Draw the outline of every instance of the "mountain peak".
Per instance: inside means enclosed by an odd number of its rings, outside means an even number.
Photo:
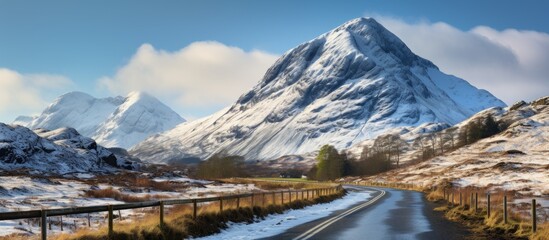
[[[129,93],[128,93],[126,97],[124,102],[127,104],[134,104],[138,103],[145,104],[163,104],[157,98],[151,95],[146,92],[140,91],[133,91]]]
[[[452,125],[483,109],[505,104],[487,92],[476,88],[464,80],[442,73],[433,63],[416,55],[396,36],[372,18],[358,18],[345,23],[340,26],[288,51],[273,64],[255,87],[243,95],[228,109],[201,120],[179,125],[174,129],[151,138],[135,146],[131,151],[142,159],[172,159],[183,156],[206,157],[220,150],[225,150],[230,154],[242,155],[249,159],[271,159],[290,154],[299,154],[315,151],[325,144],[331,144],[338,148],[346,148],[365,139],[371,139],[392,128],[406,126],[417,126],[427,123],[444,123]]]
[[[156,98],[144,92],[131,92],[125,97],[120,96],[103,98],[96,98],[86,93],[80,92],[69,92],[59,97],[42,112],[40,116],[32,118],[18,118],[14,123],[33,129],[41,128],[48,129],[55,129],[67,127],[74,128],[83,135],[94,139],[99,143],[107,147],[117,147],[128,148],[151,135],[168,130],[185,121],[184,119]]]
[[[352,43],[353,47],[367,56],[371,56],[372,51],[379,47],[383,51],[388,54],[392,54],[395,61],[409,66],[418,65],[424,65],[436,68],[436,66],[429,61],[418,56],[409,49],[404,42],[378,22],[373,18],[367,18],[364,17],[351,20],[345,23],[331,31],[321,36],[330,39],[330,35],[343,36],[348,41]]]
[[[365,17],[359,17],[361,18],[357,18],[350,20],[331,31],[345,30],[350,31],[362,31],[366,30],[370,31],[371,34],[380,31],[386,31],[386,29],[379,23],[374,19],[373,18]]]

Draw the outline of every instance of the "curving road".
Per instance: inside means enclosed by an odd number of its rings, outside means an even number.
[[[340,239],[344,240],[361,239],[446,239],[463,239],[471,234],[461,226],[445,219],[440,212],[433,211],[434,204],[426,200],[422,193],[412,191],[354,186],[344,186],[349,191],[375,191],[373,197],[357,204],[348,209],[335,212],[329,216],[294,227],[284,233],[266,239],[294,239],[298,240],[317,239]]]

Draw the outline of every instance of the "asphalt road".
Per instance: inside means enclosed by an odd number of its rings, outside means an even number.
[[[266,239],[297,239],[301,240],[312,239],[340,239],[344,240],[381,239],[418,239],[422,240],[441,239],[449,240],[454,239],[463,239],[470,234],[465,228],[444,218],[442,213],[433,211],[435,204],[427,201],[422,193],[411,191],[351,186],[345,186],[348,191],[375,191],[373,198],[378,198],[375,202],[370,199],[358,203],[350,208],[332,213],[330,216],[303,224],[290,229],[284,233]]]

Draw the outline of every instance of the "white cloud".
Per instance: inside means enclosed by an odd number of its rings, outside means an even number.
[[[195,42],[180,50],[173,52],[158,50],[149,44],[143,44],[126,65],[119,69],[113,77],[105,77],[99,80],[99,88],[105,88],[116,94],[124,94],[135,90],[148,92],[166,101],[186,117],[190,113],[189,109],[204,108],[217,108],[228,105],[234,101],[243,93],[260,81],[267,69],[274,63],[278,56],[255,50],[247,52],[237,47],[232,47],[216,42]]]
[[[52,98],[68,90],[74,84],[67,78],[59,75],[41,74],[22,74],[12,70],[4,68],[0,68],[0,122],[10,123],[19,115],[37,114],[45,107]]]
[[[463,31],[443,22],[432,23],[425,21],[414,23],[409,23],[392,17],[377,16],[376,19],[401,39],[417,54],[434,62],[444,72],[455,75],[464,79],[476,86],[488,90],[507,103],[511,104],[519,100],[532,100],[539,97],[549,95],[549,68],[547,64],[549,60],[549,34],[540,32],[509,29],[500,31],[484,26],[479,26],[467,31]]]

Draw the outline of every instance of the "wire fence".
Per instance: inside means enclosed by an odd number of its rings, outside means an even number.
[[[112,236],[114,232],[114,226],[115,212],[118,211],[120,219],[122,217],[119,211],[124,210],[150,208],[158,208],[158,219],[160,227],[164,225],[165,206],[186,205],[192,205],[192,217],[196,218],[199,213],[200,205],[204,203],[216,203],[218,206],[218,211],[222,212],[231,206],[238,208],[244,207],[246,203],[249,207],[260,206],[264,207],[268,204],[277,205],[282,205],[297,200],[309,200],[324,196],[335,194],[344,191],[340,184],[324,188],[319,188],[295,190],[271,191],[256,192],[215,197],[180,199],[176,199],[119,204],[52,209],[47,209],[24,211],[0,212],[0,221],[9,220],[18,220],[25,219],[30,223],[31,221],[36,222],[39,226],[41,234],[41,239],[46,240],[48,235],[48,229],[51,230],[52,223],[60,226],[63,231],[63,225],[72,223],[63,223],[63,216],[83,214],[87,214],[88,227],[92,227],[90,213],[107,212],[108,235]]]

